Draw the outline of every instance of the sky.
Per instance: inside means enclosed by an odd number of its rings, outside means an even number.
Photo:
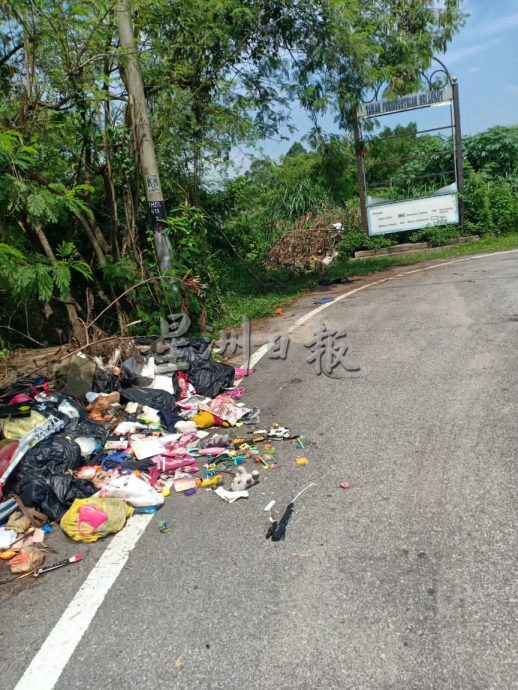
[[[518,124],[518,0],[464,0],[463,8],[469,15],[464,26],[454,38],[445,55],[439,55],[452,75],[458,76],[462,130],[463,135],[474,134],[494,125]],[[291,114],[292,122],[298,130],[294,133],[284,132],[285,140],[281,137],[262,142],[254,151],[255,156],[265,155],[275,159],[287,152],[293,142],[301,140],[312,125],[303,110],[294,108]],[[393,126],[417,120],[419,129],[448,125],[450,120],[449,108],[432,108],[407,114],[385,117],[380,120],[382,125]],[[248,167],[251,151],[235,150],[234,163],[241,172]],[[339,132],[330,115],[320,120],[326,132]]]

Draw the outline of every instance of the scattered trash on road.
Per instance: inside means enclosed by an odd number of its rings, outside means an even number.
[[[153,513],[161,509],[164,502],[182,494],[194,501],[213,493],[228,504],[249,496],[261,479],[261,474],[284,464],[271,442],[288,440],[299,449],[304,449],[303,439],[278,422],[260,429],[260,410],[241,402],[248,390],[240,383],[256,369],[235,367],[204,357],[206,342],[195,338],[156,337],[124,341],[126,345],[96,350],[96,357],[76,352],[66,368],[67,376],[50,380],[20,375],[16,381],[0,389],[0,489],[5,490],[6,499],[0,503],[0,578],[3,559],[14,574],[39,574],[83,559],[76,554],[47,567],[42,564],[49,549],[43,542],[52,530],[50,523],[57,523],[72,541],[93,542],[121,531],[134,513]],[[274,541],[283,537],[294,503],[270,534]],[[163,535],[171,530],[170,520],[161,520],[157,527]],[[308,464],[308,458],[298,457],[297,464]],[[240,425],[239,434],[232,433]]]

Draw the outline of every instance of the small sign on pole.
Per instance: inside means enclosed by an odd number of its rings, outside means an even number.
[[[453,93],[451,85],[447,85],[441,89],[420,92],[397,98],[384,98],[360,104],[357,111],[358,116],[364,119],[373,118],[405,111],[429,107],[432,105],[451,102],[453,98]]]

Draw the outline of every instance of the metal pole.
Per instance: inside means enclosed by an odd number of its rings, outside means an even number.
[[[364,150],[359,127],[358,121],[355,121],[353,127],[353,133],[355,148],[355,152],[359,192],[362,229],[365,234],[368,235],[367,200],[366,195],[365,170],[364,167]]]
[[[136,139],[136,147],[139,153],[140,165],[144,179],[146,196],[150,214],[154,222],[154,242],[161,272],[165,272],[169,268],[171,259],[171,247],[167,237],[163,233],[167,212],[161,187],[158,167],[147,108],[144,87],[138,57],[137,47],[135,40],[129,0],[118,0],[116,10],[121,47],[123,51],[121,59]]]
[[[455,157],[455,166],[458,192],[459,196],[459,222],[462,229],[464,223],[464,204],[463,199],[465,187],[464,184],[464,171],[462,147],[462,140],[459,97],[459,92],[457,79],[452,76],[452,89],[453,107],[454,129]]]

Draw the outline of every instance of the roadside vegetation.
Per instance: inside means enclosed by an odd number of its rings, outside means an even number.
[[[286,299],[318,283],[323,271],[302,270],[295,264],[274,271],[267,260],[277,241],[295,227],[311,230],[321,222],[341,222],[345,231],[337,246],[339,257],[327,271],[330,277],[363,273],[421,258],[382,257],[352,262],[353,252],[405,241],[429,241],[434,247],[456,238],[461,231],[452,226],[378,238],[367,238],[360,229],[354,152],[350,134],[356,103],[365,87],[385,81],[394,93],[410,93],[419,86],[419,69],[427,69],[434,54],[443,51],[464,20],[457,0],[413,3],[406,9],[388,0],[354,3],[293,0],[252,2],[156,0],[133,4],[134,24],[163,187],[169,212],[168,233],[175,251],[173,267],[165,276],[158,273],[136,149],[131,106],[127,96],[116,29],[114,2],[106,0],[80,0],[62,6],[50,0],[13,0],[5,6],[5,21],[0,27],[0,348],[90,340],[110,334],[157,333],[161,316],[184,309],[190,314],[195,330],[235,325],[245,313],[250,319],[268,315]],[[467,171],[465,234],[481,235],[479,244],[441,251],[441,257],[514,245],[518,228],[518,127],[497,127],[463,140]],[[452,142],[437,136],[418,135],[414,125],[383,130],[367,151],[367,178],[376,196],[393,199],[417,196],[451,183]],[[281,159],[254,158],[243,175],[231,166],[237,146],[247,147],[285,130],[293,102],[311,114],[315,127]],[[319,115],[334,110],[342,134],[330,135],[319,128]]]

